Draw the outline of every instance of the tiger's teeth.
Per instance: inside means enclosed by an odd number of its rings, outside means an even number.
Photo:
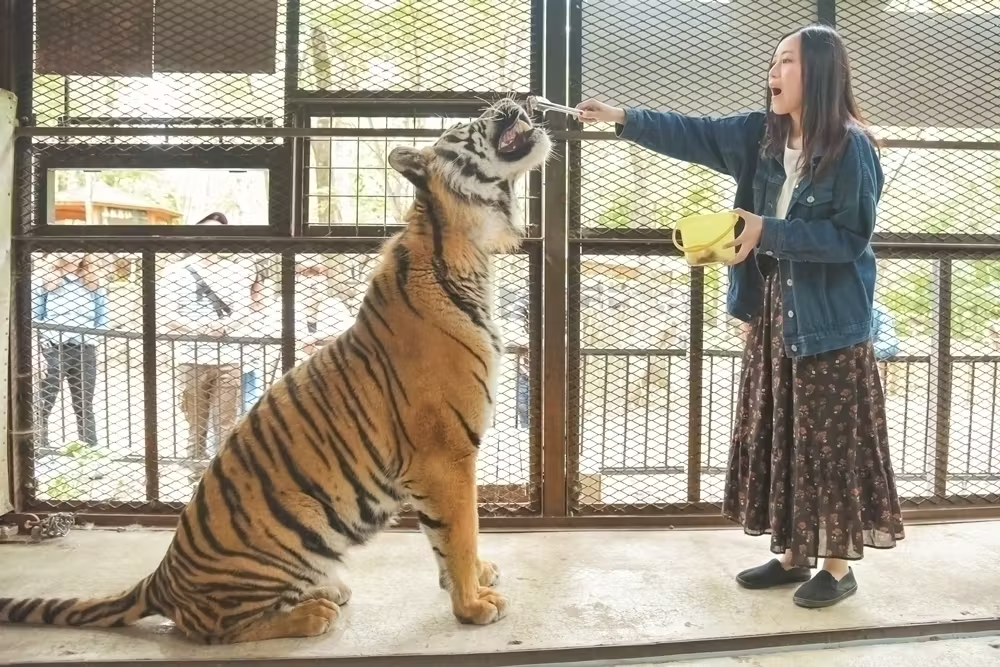
[[[531,125],[523,120],[518,120],[516,126],[517,130],[521,133],[525,133],[531,130]]]

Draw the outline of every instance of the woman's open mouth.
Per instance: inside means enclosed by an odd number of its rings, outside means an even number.
[[[500,153],[507,154],[515,152],[523,148],[526,144],[534,129],[530,124],[521,119],[517,119],[514,123],[501,134],[497,148]]]
[[[770,88],[772,97],[776,97],[781,95],[782,89],[777,87],[772,87]]]

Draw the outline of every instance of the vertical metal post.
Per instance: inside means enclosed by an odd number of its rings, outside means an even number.
[[[529,384],[529,500],[533,512],[540,512],[540,501],[544,480],[543,476],[541,411],[542,403],[541,389],[543,384],[543,360],[540,352],[543,348],[542,332],[543,308],[543,247],[541,243],[532,243],[528,246],[529,266],[528,305]],[[540,213],[536,220],[540,222],[541,218]]]
[[[543,371],[542,351],[544,347],[542,335],[543,309],[543,243],[529,243],[527,248],[529,264],[528,269],[528,307],[529,385],[529,501],[532,512],[540,512],[542,489],[544,485],[542,443],[541,395]],[[543,89],[544,69],[545,10],[546,0],[532,0],[531,7],[530,64],[530,91],[539,91]],[[528,205],[526,231],[529,236],[541,236],[543,215],[542,202],[543,191],[541,171],[537,170],[528,175]]]
[[[291,120],[292,109],[289,108],[289,100],[296,97],[295,93],[298,87],[300,28],[300,10],[301,0],[286,0],[285,71],[284,76],[285,121],[287,125]]]
[[[689,311],[690,315],[689,384],[689,406],[687,479],[687,489],[688,501],[693,503],[701,501],[702,408],[704,345],[704,302],[705,272],[703,267],[692,267],[690,274],[690,300]]]
[[[286,250],[281,253],[281,286],[280,290],[282,307],[282,365],[283,373],[286,373],[294,367],[296,354],[295,310],[295,265],[296,255],[293,250]]]
[[[282,230],[295,237],[304,235],[308,208],[306,204],[309,195],[308,182],[308,168],[311,140],[306,138],[291,138],[285,140],[289,142],[290,176],[289,180],[290,216],[290,230]],[[302,109],[298,109],[291,116],[291,121],[294,127],[305,127],[309,122],[309,116]]]
[[[12,323],[9,424],[12,430],[8,444],[11,463],[13,504],[16,511],[22,510],[35,496],[32,347],[31,326],[32,317],[30,276],[31,272],[31,255],[14,239],[12,243]],[[17,96],[16,114],[21,125],[32,125],[33,3],[5,0],[2,18],[5,38],[0,48],[4,49],[4,82]],[[14,180],[12,192],[12,231],[15,237],[27,228],[34,214],[31,141],[28,137],[15,140]]]
[[[935,456],[934,477],[934,495],[936,499],[946,498],[947,494],[947,480],[950,451],[950,422],[952,383],[951,338],[952,290],[952,261],[947,258],[941,258],[938,263],[937,347],[936,352],[937,379],[935,392],[936,400]]]
[[[582,191],[582,140],[572,140],[567,147],[568,182],[567,203],[568,235],[573,238],[568,243],[566,269],[566,316],[565,320],[566,354],[566,445],[567,513],[572,514],[578,510],[581,489],[579,476],[580,448],[581,372],[580,313],[581,301],[580,278],[581,248],[580,242]],[[570,0],[568,61],[569,97],[568,103],[572,105],[580,101],[582,91],[582,0]],[[574,130],[580,129],[580,122],[569,119],[569,127]]]
[[[155,264],[155,252],[151,250],[143,250],[141,258],[142,324],[144,416],[146,499],[151,502],[159,501],[159,477],[158,466],[159,460],[157,426],[157,362],[155,305],[156,301],[155,290],[156,271]]]
[[[12,14],[7,14],[13,21],[13,40],[10,46],[13,62],[14,87],[13,92],[18,96],[17,115],[22,125],[33,125],[33,70],[34,48],[33,40],[34,32],[34,3],[21,0],[7,0],[13,5]]]
[[[543,516],[563,516],[567,513],[566,474],[566,339],[565,335],[566,311],[567,228],[566,203],[566,140],[559,139],[554,142],[552,159],[546,164],[545,179],[543,235],[543,323],[542,442],[543,464],[542,511]],[[556,0],[545,4],[545,77],[544,96],[556,103],[566,104],[567,99],[567,62],[566,27],[568,0]],[[557,133],[566,130],[566,117],[561,114],[552,114],[549,120],[551,130]]]
[[[284,99],[284,126],[301,127],[303,116],[302,110],[289,101],[295,97],[298,84],[300,30],[300,0],[287,0],[286,21]],[[280,235],[302,236],[303,218],[302,192],[304,139],[293,137],[284,139],[289,172],[287,181],[288,191],[284,194],[290,198],[286,209],[288,217],[287,225],[279,225],[277,230]],[[281,209],[272,204],[271,211]]]
[[[545,77],[544,65],[545,61],[546,25],[545,21],[546,15],[545,10],[549,0],[532,0],[531,10],[530,61],[530,91],[542,91]]]
[[[18,10],[16,0],[0,0],[0,89],[14,92],[16,86],[18,67],[16,40],[16,18]]]
[[[13,292],[12,327],[13,335],[11,357],[13,364],[11,375],[11,421],[13,428],[10,441],[13,478],[12,492],[15,511],[20,511],[35,498],[35,470],[34,447],[35,443],[33,405],[33,377],[31,340],[31,326],[32,318],[30,277],[31,273],[31,252],[15,243],[13,247]]]
[[[836,0],[817,0],[817,18],[818,22],[834,27],[836,26]]]
[[[285,62],[285,124],[298,127],[303,123],[304,115],[300,108],[292,108],[290,100],[295,97],[298,86],[300,29],[300,0],[287,0]],[[286,373],[294,367],[296,354],[295,321],[295,251],[285,250],[281,255],[280,297],[282,306],[282,326],[281,330],[282,350],[282,372]],[[292,236],[302,236],[304,229],[303,180],[303,144],[300,138],[287,138],[290,175],[289,182],[289,226],[283,231]]]

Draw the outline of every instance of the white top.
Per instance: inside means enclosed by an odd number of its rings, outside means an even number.
[[[784,168],[786,177],[777,201],[775,217],[783,220],[786,216],[793,192],[800,179],[800,173],[799,164],[802,154],[801,149],[793,149],[786,146],[784,154]]]
[[[222,257],[208,259],[194,254],[167,267],[156,283],[156,301],[158,330],[168,334],[168,329],[159,323],[174,320],[196,330],[211,323],[218,322],[223,324],[231,331],[238,329],[251,313],[251,289],[255,276],[251,262]],[[209,339],[204,342],[174,342],[170,361],[176,364],[191,363],[210,365],[227,364],[242,364],[245,352],[239,343],[213,342]],[[193,268],[205,283],[229,309],[229,315],[222,315],[216,311],[210,298],[198,289],[198,281],[188,268]]]

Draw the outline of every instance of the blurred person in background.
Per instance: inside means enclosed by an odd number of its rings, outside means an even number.
[[[320,255],[303,255],[298,258],[295,269],[296,274],[294,303],[295,315],[296,364],[302,362],[319,349],[335,340],[354,323],[354,318],[346,304],[332,292],[329,276],[330,271]],[[244,407],[248,410],[262,396],[265,386],[264,378],[272,379],[280,374],[281,363],[280,350],[265,354],[265,346],[258,346],[253,349],[250,361],[252,368],[244,377]],[[255,317],[251,319],[244,335],[265,338],[280,338],[282,334],[282,299],[280,293],[266,301]]]
[[[207,445],[210,417],[215,416],[215,444],[221,443],[233,427],[240,411],[243,367],[247,362],[245,351],[240,343],[226,342],[226,338],[238,335],[251,313],[251,303],[256,281],[255,271],[248,263],[225,253],[189,254],[167,267],[156,283],[156,302],[159,322],[172,334],[198,337],[203,340],[173,341],[172,359],[178,371],[181,391],[181,410],[189,428],[187,455],[198,469],[204,468],[210,455]],[[225,225],[229,222],[222,213],[213,213],[195,223],[199,225]]]
[[[107,324],[107,291],[100,285],[93,254],[67,253],[54,258],[41,276],[33,278],[32,293],[33,320],[35,324],[69,327],[71,330],[55,330],[44,327],[36,327],[41,354],[45,362],[45,373],[40,383],[38,413],[39,445],[44,448],[49,447],[48,421],[64,380],[68,383],[79,439],[92,447],[97,446],[97,433],[93,402],[97,371],[97,335],[84,333],[85,329],[104,329]]]

